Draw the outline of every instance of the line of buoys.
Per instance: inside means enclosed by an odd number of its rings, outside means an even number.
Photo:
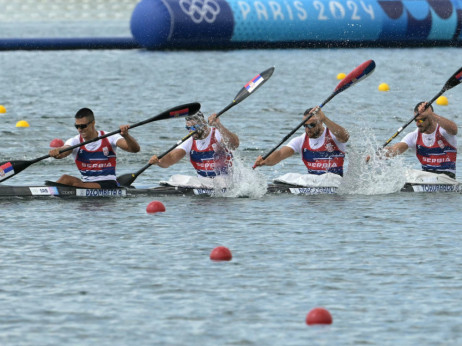
[[[307,325],[328,325],[332,324],[333,320],[331,315],[329,311],[324,308],[318,307],[311,310],[307,315],[305,321]],[[210,253],[210,260],[215,261],[232,261],[232,254],[228,247],[222,246],[216,246]],[[146,209],[147,213],[152,213],[163,212],[166,210],[164,205],[159,201],[153,201],[148,204]],[[55,139],[52,141],[60,141],[59,139]]]
[[[337,79],[340,80],[344,79],[346,76],[346,74],[344,73],[341,73],[337,74]]]
[[[446,96],[441,96],[437,98],[436,103],[438,105],[443,106],[447,106],[448,104],[448,100]]]
[[[16,127],[29,127],[29,123],[25,120],[21,120],[16,123]]]
[[[6,108],[2,105],[0,105],[0,113],[6,113]]]
[[[390,90],[389,85],[386,83],[381,83],[380,85],[379,83],[378,90],[384,92],[385,92]]]

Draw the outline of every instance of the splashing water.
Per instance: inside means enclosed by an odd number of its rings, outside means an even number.
[[[379,155],[382,147],[377,140],[371,129],[365,128],[361,128],[352,138],[356,138],[356,142],[351,144],[347,151],[347,163],[345,169],[345,173],[342,182],[337,191],[338,194],[357,194],[366,195],[389,194],[399,192],[406,182],[406,171],[410,168],[405,164],[405,160],[403,155],[385,159]],[[233,173],[228,179],[214,180],[215,197],[242,197],[261,198],[267,191],[267,178],[257,170],[251,169],[251,164],[246,164],[240,156],[238,152],[234,152],[233,167]],[[366,162],[366,156],[370,156],[370,160]]]
[[[233,174],[229,176],[230,179],[221,180],[215,179],[214,183],[215,197],[242,197],[261,198],[267,193],[267,178],[257,171],[252,169],[250,165],[245,163],[240,156],[238,152],[233,152],[233,164],[232,168]]]
[[[360,145],[351,147],[348,151],[348,167],[342,183],[338,190],[338,193],[347,194],[362,194],[366,195],[387,194],[397,192],[403,187],[406,181],[405,173],[407,168],[404,163],[404,158],[401,156],[385,159],[381,158],[378,154],[381,148],[373,134],[367,132],[371,130],[361,129],[362,134],[356,138],[360,138]],[[368,155],[370,156],[369,162],[365,162]]]

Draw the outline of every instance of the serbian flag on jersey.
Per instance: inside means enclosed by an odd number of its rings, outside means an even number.
[[[7,177],[13,174],[14,172],[13,166],[12,166],[10,162],[8,162],[0,166],[0,177],[5,178],[3,177]]]
[[[261,75],[257,75],[250,81],[245,85],[245,87],[249,93],[250,93],[258,87],[258,85],[262,83],[264,79],[263,78]]]
[[[185,116],[189,115],[189,108],[185,108],[183,109],[170,112],[170,117],[176,117]]]

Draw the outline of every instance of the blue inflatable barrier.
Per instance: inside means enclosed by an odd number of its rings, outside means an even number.
[[[62,50],[85,49],[125,49],[142,48],[138,42],[131,37],[127,38],[111,37],[100,37],[96,38],[88,37],[86,38],[16,38],[0,39],[0,50]]]
[[[130,25],[133,36],[140,45],[148,49],[171,48],[197,48],[201,49],[255,47],[356,46],[461,46],[462,10],[462,1],[458,0],[274,0],[142,0],[137,4],[132,15]]]

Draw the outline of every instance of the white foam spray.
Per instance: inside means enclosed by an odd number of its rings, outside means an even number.
[[[250,164],[247,163],[240,157],[239,152],[233,152],[233,160],[232,173],[228,179],[220,180],[215,178],[214,187],[215,190],[214,197],[240,197],[261,198],[267,193],[267,180],[265,176],[258,172],[258,170],[253,170]]]
[[[405,173],[407,168],[404,163],[404,158],[401,156],[390,158],[384,158],[379,155],[381,147],[370,129],[361,129],[359,134],[354,135],[358,140],[357,144],[353,144],[347,149],[348,166],[342,183],[338,190],[339,193],[346,194],[362,194],[366,195],[387,194],[397,192],[404,186],[406,179]],[[369,162],[365,162],[368,155],[370,156]]]

